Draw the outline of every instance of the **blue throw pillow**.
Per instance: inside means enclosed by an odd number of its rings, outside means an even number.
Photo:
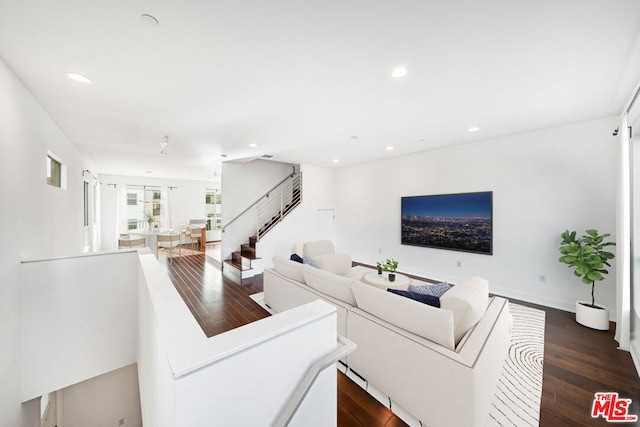
[[[299,256],[300,255],[294,253],[290,256],[290,260],[300,263],[303,263],[303,258]]]
[[[431,295],[439,298],[447,291],[452,287],[446,282],[440,282],[442,283],[433,284],[413,285],[409,285],[407,290],[413,292],[425,295]]]
[[[440,301],[439,297],[436,297],[432,295],[427,295],[414,292],[394,289],[389,288],[387,291],[401,296],[406,297],[425,304],[438,308],[440,308]]]
[[[306,264],[310,265],[311,267],[320,268],[320,267],[312,258],[308,256],[304,256],[303,259],[303,263]]]

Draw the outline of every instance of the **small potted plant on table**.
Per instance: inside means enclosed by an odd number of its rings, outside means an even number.
[[[559,259],[560,262],[567,264],[569,268],[575,268],[574,275],[581,278],[583,283],[591,285],[591,303],[580,301],[576,301],[576,321],[585,326],[600,330],[609,330],[609,311],[607,307],[596,305],[594,293],[596,281],[602,281],[608,272],[604,267],[610,267],[609,260],[614,259],[614,254],[605,250],[606,246],[614,246],[615,242],[605,242],[605,238],[610,237],[609,233],[600,235],[596,229],[585,230],[585,235],[576,240],[576,231],[567,231],[561,234],[563,240],[559,249],[562,255]]]
[[[390,282],[395,282],[395,273],[398,266],[398,261],[391,259],[387,259],[383,262],[377,262],[376,264],[378,268],[378,274],[380,274],[384,271],[389,273],[388,276]]]
[[[154,220],[154,216],[150,213],[145,213],[146,219],[148,223],[148,227],[149,231],[152,231],[152,225]]]

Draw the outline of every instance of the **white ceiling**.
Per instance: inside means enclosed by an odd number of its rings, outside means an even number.
[[[211,176],[225,153],[227,161],[272,154],[277,160],[337,167],[376,159],[619,114],[640,76],[640,0],[464,0],[460,1],[308,0],[224,0],[0,0],[0,55],[76,145],[94,161],[99,173],[160,176],[191,179]],[[91,85],[74,82],[64,75],[75,71],[94,79]],[[390,71],[401,64],[409,69],[405,79],[391,79]],[[155,16],[160,24],[154,27],[140,18],[143,13]],[[160,142],[169,136],[168,156],[160,155]],[[480,132],[466,132],[471,125],[480,127]]]

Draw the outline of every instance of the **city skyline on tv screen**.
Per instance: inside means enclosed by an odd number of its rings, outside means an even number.
[[[401,221],[402,227],[401,244],[471,252],[486,254],[492,254],[492,192],[470,193],[404,197],[401,201]]]

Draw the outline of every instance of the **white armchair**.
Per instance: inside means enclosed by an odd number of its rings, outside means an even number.
[[[306,242],[303,246],[303,259],[306,257],[310,258],[323,270],[340,275],[348,271],[352,266],[352,259],[350,255],[346,254],[335,253],[335,248],[332,241],[328,240],[318,240],[316,241]]]

